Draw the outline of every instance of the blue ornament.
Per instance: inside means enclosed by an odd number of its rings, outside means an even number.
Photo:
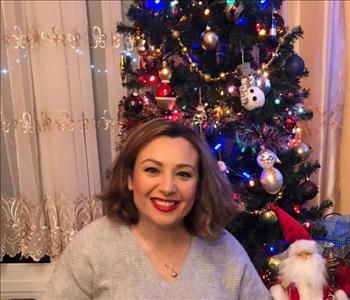
[[[305,66],[304,62],[302,58],[296,54],[293,54],[288,58],[286,62],[285,67],[287,74],[294,78],[300,76],[304,72]]]
[[[165,4],[164,0],[145,0],[145,7],[150,10],[155,12],[159,12],[165,9]]]

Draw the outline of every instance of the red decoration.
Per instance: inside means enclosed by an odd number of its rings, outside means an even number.
[[[272,282],[272,274],[271,270],[267,269],[265,270],[264,270],[260,272],[259,273],[260,276],[263,282],[266,286],[270,286]]]
[[[174,93],[172,88],[168,83],[164,82],[162,82],[157,86],[156,93],[156,97],[170,97],[174,96]]]
[[[137,81],[142,84],[146,86],[152,86],[157,84],[158,82],[158,76],[154,74],[150,73],[146,74],[144,74],[139,77]]]
[[[147,81],[148,85],[152,86],[158,83],[158,76],[154,74],[149,74],[147,77]]]
[[[145,76],[143,75],[141,75],[137,80],[137,82],[142,84],[146,85],[147,81]]]
[[[283,232],[283,235],[286,241],[290,244],[295,243],[293,242],[305,239],[303,240],[311,240],[311,236],[310,235],[304,227],[297,221],[288,214],[282,209],[274,205],[270,205],[270,209],[274,211],[277,216]],[[300,204],[299,207],[300,209]]]
[[[284,124],[286,129],[290,131],[293,130],[297,123],[297,118],[294,116],[290,116],[285,120]]]
[[[181,117],[181,111],[177,110],[179,109],[173,109],[175,110],[168,109],[170,110],[165,111],[164,116],[165,114],[164,119],[176,121]]]

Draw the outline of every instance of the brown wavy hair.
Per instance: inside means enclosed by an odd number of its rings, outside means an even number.
[[[220,171],[216,162],[206,142],[193,130],[177,122],[160,119],[156,119],[139,126],[130,134],[119,155],[107,173],[107,185],[105,191],[98,196],[104,203],[104,209],[107,216],[121,222],[128,224],[137,224],[139,217],[139,213],[134,203],[132,193],[128,188],[128,176],[132,174],[135,162],[138,154],[144,147],[158,137],[163,136],[175,138],[181,137],[187,140],[195,148],[198,153],[199,159],[199,181],[196,200],[191,211],[184,219],[184,224],[189,233],[209,239],[214,239],[219,237],[223,229],[233,218],[238,210],[238,208],[232,199],[232,189],[230,184],[224,174]]]

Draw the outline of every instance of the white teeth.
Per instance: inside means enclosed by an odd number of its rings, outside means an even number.
[[[174,201],[166,201],[158,200],[154,200],[157,205],[167,207],[174,206],[176,202]]]

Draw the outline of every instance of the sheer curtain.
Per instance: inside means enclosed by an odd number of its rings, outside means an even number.
[[[312,179],[318,182],[320,190],[318,199],[330,198],[335,202],[334,210],[344,214],[350,213],[348,202],[343,191],[350,188],[345,178],[349,168],[344,169],[344,155],[340,160],[340,150],[342,144],[349,134],[348,130],[346,134],[344,125],[349,122],[344,117],[348,113],[343,109],[349,106],[349,97],[345,98],[346,88],[349,89],[349,85],[346,85],[346,76],[349,68],[346,64],[346,49],[345,44],[346,36],[349,36],[349,29],[345,25],[345,3],[341,1],[287,1],[284,7],[284,13],[288,26],[292,27],[300,24],[304,30],[304,38],[297,44],[297,50],[304,59],[311,75],[303,82],[304,86],[311,89],[311,94],[305,105],[314,111],[314,117],[312,121],[307,123],[304,129],[304,139],[313,149],[312,157],[320,161],[322,167],[319,173]]]
[[[38,260],[45,255],[58,256],[76,232],[102,214],[101,204],[94,196],[100,191],[101,175],[114,155],[113,150],[117,135],[117,113],[118,101],[123,95],[119,73],[119,53],[122,49],[123,40],[115,32],[116,23],[121,20],[121,3],[116,1],[1,1],[1,35],[3,39],[1,50],[1,248],[0,259],[6,254],[13,256],[20,253]]]

